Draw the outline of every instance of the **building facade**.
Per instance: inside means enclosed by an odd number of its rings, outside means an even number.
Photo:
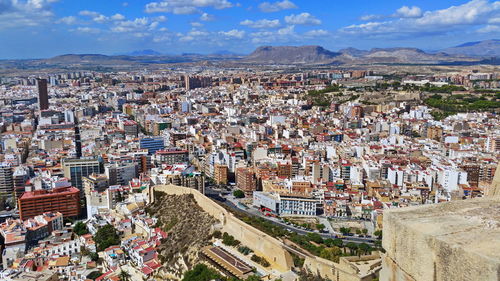
[[[36,216],[41,215],[47,212],[58,212],[62,213],[64,217],[78,217],[80,214],[80,190],[74,187],[64,187],[60,188],[56,188],[51,190],[37,190],[29,192],[25,192],[18,201],[18,206],[21,220],[24,220],[28,218],[32,218]]]

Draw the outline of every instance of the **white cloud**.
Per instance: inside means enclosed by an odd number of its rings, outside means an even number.
[[[410,7],[406,6],[403,6],[397,10],[394,16],[396,17],[405,18],[417,18],[422,16],[422,11],[419,7],[415,6]]]
[[[163,22],[167,21],[167,17],[166,17],[162,15],[154,18],[153,19],[154,21]]]
[[[198,22],[192,22],[190,23],[192,27],[200,27],[204,26],[202,23]]]
[[[180,40],[178,41],[185,42],[193,41],[195,38],[191,36],[184,36],[178,39]]]
[[[99,15],[99,16],[93,18],[93,22],[94,21],[98,23],[103,23],[109,20],[109,18],[103,15]]]
[[[500,17],[500,1],[492,2],[485,0],[472,0],[464,4],[439,10],[425,12],[418,17],[418,11],[415,7],[404,9],[399,9],[397,13],[401,18],[384,21],[373,21],[361,24],[348,26],[341,29],[342,32],[353,34],[365,34],[369,35],[380,34],[388,35],[389,34],[412,34],[412,36],[420,34],[439,33],[447,33],[452,31],[465,30],[467,27],[474,26],[482,27],[483,25],[488,24]]]
[[[402,7],[396,10],[396,12],[390,15],[365,15],[359,18],[363,21],[367,21],[380,20],[390,18],[417,18],[422,16],[422,11],[419,7],[415,6],[410,7],[408,6],[402,6]]]
[[[93,18],[99,16],[100,14],[94,11],[84,10],[83,10],[79,12],[80,15],[85,16],[91,17]]]
[[[496,25],[487,25],[477,30],[478,33],[493,33],[500,32],[500,26]]]
[[[223,9],[233,7],[233,4],[227,0],[164,0],[160,2],[154,2],[148,3],[145,7],[145,11],[148,13],[167,12],[177,14],[188,14],[201,13],[201,10],[198,8],[211,7],[218,9]]]
[[[280,26],[281,25],[279,20],[277,19],[273,20],[263,19],[255,21],[250,20],[246,19],[248,20],[241,21],[240,24],[240,25],[249,26],[249,27],[262,29],[263,28],[275,28]]]
[[[160,42],[173,41],[173,35],[170,33],[163,33],[161,34],[156,34],[153,38],[153,42],[158,43]]]
[[[209,33],[208,32],[194,29],[192,30],[187,34],[190,36],[196,37],[200,37],[209,35]]]
[[[118,13],[112,16],[111,17],[112,20],[124,20],[125,18],[124,16]]]
[[[295,26],[291,25],[281,29],[279,29],[277,33],[280,35],[293,35],[295,33],[294,30]]]
[[[95,34],[100,33],[100,29],[88,27],[79,27],[75,30],[78,32],[83,33],[88,33]]]
[[[203,13],[200,17],[200,20],[203,21],[211,21],[215,20],[215,17],[214,16],[207,13]]]
[[[104,23],[110,20],[111,19],[107,17],[102,14],[98,13],[98,12],[86,10],[83,10],[78,13],[82,16],[86,16],[89,17],[95,22],[100,23]]]
[[[4,29],[29,26],[37,26],[51,22],[54,16],[53,12],[51,10],[51,4],[58,1],[54,0],[28,0],[24,1],[18,0],[0,0],[0,29]]]
[[[321,24],[321,20],[320,20],[316,18],[312,15],[306,12],[297,15],[293,14],[285,17],[285,22],[289,24],[302,25],[317,25]]]
[[[272,3],[268,2],[264,2],[259,5],[259,9],[264,12],[275,12],[283,10],[292,9],[297,9],[298,7],[292,2],[288,0],[282,0],[284,1],[279,1]]]
[[[310,37],[320,37],[329,35],[329,32],[325,30],[321,29],[317,29],[315,30],[311,30],[304,33],[305,36]]]
[[[63,23],[69,25],[74,24],[76,21],[76,17],[72,16],[68,16],[66,17],[61,18],[55,23]]]
[[[116,22],[114,26],[111,29],[112,32],[119,33],[129,32],[138,33],[143,33],[146,31],[151,31],[157,28],[160,22],[156,21],[152,21],[148,18],[147,17],[143,17],[141,18],[137,18],[133,20],[122,21]]]
[[[386,16],[380,15],[376,15],[372,14],[370,15],[365,15],[360,17],[360,20],[365,21],[370,21],[380,19],[386,18]]]
[[[236,38],[241,39],[245,36],[245,31],[234,29],[233,29],[229,31],[221,31],[218,33],[224,36]]]
[[[256,44],[271,43],[282,42],[280,43],[289,42],[299,38],[294,29],[296,27],[292,25],[273,31],[263,31],[251,33],[250,35],[252,38],[252,43]]]

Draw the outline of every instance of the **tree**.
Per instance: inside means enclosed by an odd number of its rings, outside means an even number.
[[[353,243],[354,242],[350,242],[346,244],[346,247],[349,248],[350,252],[351,255],[355,255],[356,251],[358,248],[357,244]]]
[[[221,231],[216,230],[216,231],[213,232],[213,237],[218,239],[222,237],[222,235]]]
[[[86,276],[88,277],[86,278],[94,280],[101,276],[103,274],[99,271],[94,271],[92,272]]]
[[[382,239],[382,230],[378,230],[374,232],[374,235],[377,236],[378,239]]]
[[[246,280],[247,281],[259,281],[262,279],[257,275],[253,275],[249,276]]]
[[[84,235],[89,233],[87,226],[82,222],[80,221],[76,223],[73,229],[73,232],[79,236]]]
[[[222,240],[223,244],[224,244],[228,246],[237,246],[241,243],[240,241],[236,239],[232,236],[225,232],[224,233],[222,237],[223,241]]]
[[[92,261],[96,262],[100,259],[99,258],[98,254],[94,252],[90,252],[89,254],[89,258],[90,257]]]
[[[233,191],[233,196],[237,198],[244,198],[245,196],[244,192],[243,191],[238,189],[238,190]]]
[[[312,241],[319,244],[323,243],[323,238],[317,233],[307,233],[307,239],[310,241]]]
[[[130,278],[131,276],[127,271],[123,270],[122,269],[119,275],[119,277],[120,281],[127,281],[131,280]]]
[[[120,239],[116,229],[112,226],[112,225],[108,224],[104,226],[100,228],[99,228],[94,237],[94,241],[96,242],[97,247],[97,251],[102,251],[111,246],[120,244]]]
[[[338,262],[339,261],[339,257],[342,253],[341,249],[337,247],[333,247],[329,248],[326,248],[321,250],[320,255],[320,257],[334,262]]]
[[[261,257],[257,255],[253,254],[251,257],[251,260],[255,262],[260,264],[265,267],[269,267],[270,265],[270,263],[263,257]]]
[[[182,281],[209,281],[214,280],[221,279],[221,276],[214,270],[209,268],[204,264],[197,264],[193,269],[186,272],[183,277]]]
[[[369,245],[365,243],[362,243],[358,245],[359,250],[359,254],[361,254],[361,252],[366,255],[370,253],[372,249],[373,248]]]
[[[344,242],[340,239],[337,238],[333,240],[333,245],[340,248],[344,246],[343,243]]]
[[[316,229],[320,230],[318,231],[322,231],[327,227],[323,224],[316,224]]]
[[[362,233],[360,229],[356,229],[356,234],[360,235]]]
[[[345,235],[351,232],[351,228],[341,227],[340,230],[341,233]]]
[[[362,232],[364,235],[367,235],[368,231],[367,229],[363,229]]]

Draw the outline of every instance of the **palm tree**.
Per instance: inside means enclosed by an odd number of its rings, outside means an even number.
[[[356,251],[358,248],[357,244],[353,243],[354,242],[350,242],[346,244],[346,247],[349,248],[350,252],[351,255],[355,255]]]
[[[340,239],[337,238],[333,240],[333,245],[337,247],[341,248],[345,245],[343,245],[343,241]]]
[[[129,281],[131,276],[127,271],[123,270],[122,269],[119,275],[119,277],[120,281]]]
[[[359,254],[361,254],[361,250],[365,255],[370,253],[372,250],[371,246],[365,243],[362,243],[358,245],[359,251],[360,249]]]

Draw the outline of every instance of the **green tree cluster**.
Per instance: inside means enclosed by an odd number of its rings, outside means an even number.
[[[245,196],[244,192],[243,191],[238,189],[238,190],[233,191],[233,196],[236,198],[244,198]]]
[[[101,276],[103,274],[99,271],[94,271],[89,274],[87,276],[88,279],[94,280]]]
[[[210,281],[214,280],[229,281],[241,281],[240,279],[234,278],[227,278],[222,276],[215,270],[208,267],[204,264],[197,264],[190,270],[185,273],[182,281]],[[256,275],[250,275],[245,281],[259,281],[262,279]]]
[[[98,251],[102,251],[111,246],[120,244],[120,238],[117,231],[112,225],[108,224],[104,226],[100,228],[99,228],[94,237],[94,241],[96,242],[97,250]]]
[[[260,257],[260,256],[254,254],[253,256],[252,254],[251,260],[265,267],[269,267],[270,265],[270,264],[264,257]]]
[[[227,245],[228,246],[237,246],[241,244],[241,242],[233,237],[234,236],[227,234],[229,233],[224,232],[222,236],[222,240],[223,244]]]
[[[89,232],[87,227],[83,222],[79,221],[80,222],[77,222],[73,228],[73,232],[78,235],[80,236],[83,235],[90,233]]]

